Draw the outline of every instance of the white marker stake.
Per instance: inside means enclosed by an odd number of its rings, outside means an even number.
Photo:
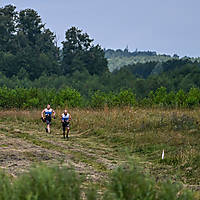
[[[163,149],[162,156],[162,161],[164,158],[164,151]]]

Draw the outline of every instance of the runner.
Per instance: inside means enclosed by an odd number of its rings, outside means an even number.
[[[41,118],[44,123],[45,121],[47,125],[46,129],[45,127],[47,133],[50,133],[51,132],[50,129],[52,115],[52,113],[55,120],[55,111],[50,107],[50,103],[49,105],[48,103],[47,108],[44,109],[41,113]],[[45,113],[45,118],[43,114]]]
[[[65,111],[64,109],[64,112],[61,117],[61,119],[63,130],[63,135],[64,139],[67,138],[68,140],[69,136],[70,126],[71,116],[66,109]],[[65,134],[65,131],[67,127],[67,134]]]

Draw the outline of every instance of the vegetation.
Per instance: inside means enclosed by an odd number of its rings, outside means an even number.
[[[74,27],[71,27],[66,33],[66,41],[63,42],[62,58],[62,66],[64,75],[68,74],[72,74],[76,71],[82,72],[83,70],[87,70],[89,74],[93,75],[95,74],[100,75],[107,71],[107,61],[104,57],[104,53],[100,46],[98,45],[95,46],[90,43],[94,41],[88,37],[90,36],[86,33],[81,33],[82,31]]]
[[[129,65],[131,65],[139,63],[156,62],[160,62],[160,63],[168,61],[168,60],[179,59],[179,57],[177,56],[172,57],[168,55],[157,55],[157,53],[156,52],[146,51],[141,51],[129,52],[128,47],[123,50],[120,49],[114,50],[111,49],[105,50],[105,56],[108,60],[108,67],[111,72],[115,70],[118,70],[123,67]]]
[[[164,55],[159,55],[155,52],[149,51],[138,51],[137,49],[133,52],[129,52],[128,47],[123,50],[119,49],[115,50],[109,49],[105,50],[105,56],[108,60],[108,67],[110,71],[118,70],[123,67],[129,65],[133,65],[138,63],[142,63],[144,64],[148,62],[154,62],[158,63],[159,66],[168,61],[188,60],[189,60],[192,62],[200,62],[200,58],[194,58],[184,57],[180,59],[178,55],[176,54],[173,55],[173,56],[162,54]]]
[[[6,77],[4,74],[0,73],[0,87],[14,88],[18,87],[23,88],[46,88],[54,89],[58,90],[63,88],[68,87],[72,88],[78,91],[82,96],[87,97],[92,93],[99,91],[106,93],[115,92],[113,93],[118,93],[122,90],[131,90],[138,98],[142,98],[147,97],[150,92],[156,90],[161,87],[165,87],[167,90],[167,92],[178,92],[181,88],[184,92],[188,92],[192,87],[199,88],[200,86],[200,66],[199,62],[193,63],[187,60],[181,60],[177,61],[169,61],[160,65],[153,63],[139,64],[124,67],[119,70],[112,73],[106,72],[100,75],[92,75],[85,69],[82,71],[75,71],[71,76],[70,74],[61,76],[55,74],[50,76],[42,75],[38,78],[32,81],[24,76],[20,79],[17,75],[10,78]]]
[[[165,199],[177,199],[181,200],[186,199],[193,199],[195,198],[193,193],[182,188],[182,186],[178,184],[174,184],[169,181],[167,182],[160,182],[156,184],[156,182],[140,172],[133,164],[125,168],[121,167],[114,171],[111,176],[111,182],[108,187],[109,188],[106,194],[106,198],[104,199],[119,199],[124,200],[135,199],[140,200],[144,199],[148,200]]]
[[[62,47],[57,46],[56,35],[47,28],[36,11],[32,9],[26,9],[18,12],[13,4],[0,8],[0,148],[2,149],[0,157],[1,165],[7,172],[0,171],[0,200],[12,200],[23,199],[27,200],[48,199],[86,199],[90,200],[99,199],[112,199],[116,200],[143,199],[149,200],[154,199],[199,199],[200,195],[198,191],[200,179],[199,135],[200,75],[200,65],[199,58],[180,58],[176,56],[159,55],[155,52],[143,52],[139,51],[129,52],[127,48],[123,50],[103,50],[99,45],[95,45],[89,35],[78,28],[72,27],[65,31],[65,39],[62,43]],[[59,117],[52,121],[52,135],[46,134],[40,120],[40,109],[49,103],[56,109],[57,116],[61,115],[63,108],[69,108],[73,119],[71,123],[72,130],[69,141],[62,140],[61,127]],[[163,160],[161,158],[162,152],[166,152]]]
[[[83,96],[88,98],[93,93],[100,91],[106,93],[114,92],[118,93],[122,90],[131,90],[139,98],[147,97],[150,92],[162,87],[166,87],[168,92],[178,92],[181,88],[184,92],[188,92],[192,87],[200,88],[200,69],[199,58],[179,58],[176,54],[172,57],[167,55],[159,55],[155,52],[146,51],[141,51],[129,52],[127,47],[125,50],[103,50],[99,45],[95,45],[89,35],[78,28],[74,27],[69,28],[65,33],[65,39],[62,43],[62,47],[57,46],[56,35],[46,27],[38,13],[32,9],[27,9],[17,12],[14,5],[8,5],[0,9],[0,21],[1,19],[0,29],[0,87],[7,87],[13,89],[17,87],[24,88],[49,88],[58,90],[67,87],[75,89]]]
[[[74,109],[70,110],[73,120],[71,125],[72,129],[69,141],[62,140],[62,133],[59,119],[54,120],[52,126],[52,135],[46,134],[39,118],[41,112],[36,110],[31,111],[0,111],[0,145],[2,152],[0,157],[2,165],[14,178],[9,178],[5,173],[1,173],[1,182],[0,187],[4,188],[0,194],[7,196],[11,199],[12,194],[16,197],[27,199],[31,197],[32,199],[50,195],[56,198],[67,198],[78,199],[85,196],[91,199],[142,199],[160,199],[161,197],[167,199],[199,199],[199,193],[194,191],[199,189],[199,158],[198,154],[199,150],[199,110],[188,110],[140,109],[135,109],[129,107],[121,109],[106,109],[99,111],[86,109]],[[47,166],[35,167],[29,171],[30,164],[45,162]],[[71,166],[75,167],[76,173],[72,170],[67,168]],[[62,110],[55,110],[58,116],[61,114]],[[164,148],[165,154],[163,161],[161,155]],[[192,188],[193,192],[187,190]],[[57,188],[56,192],[53,188]]]
[[[155,92],[151,91],[148,96],[142,99],[137,97],[131,90],[122,90],[118,93],[114,93],[112,92],[106,93],[99,91],[90,94],[87,98],[83,96],[77,91],[73,89],[67,87],[59,90],[51,89],[39,89],[35,88],[25,89],[22,88],[10,89],[6,87],[2,87],[0,90],[0,108],[41,108],[49,103],[54,107],[80,107],[99,108],[110,107],[108,108],[129,106],[136,107],[144,107],[148,108],[152,107],[175,108],[197,108],[200,104],[200,89],[196,88],[192,88],[186,93],[182,90],[180,90],[176,93],[172,91],[168,93],[166,88],[162,87],[158,88]]]
[[[15,6],[11,5],[8,5],[0,9],[0,18],[1,22],[0,26],[0,72],[10,78],[17,75],[20,78],[25,78],[32,80],[38,78],[43,74],[50,75],[54,74],[59,75],[68,73],[72,73],[76,71],[81,71],[86,68],[90,74],[100,74],[107,70],[107,62],[104,57],[104,53],[99,45],[93,45],[92,42],[88,35],[77,28],[73,27],[66,31],[66,39],[63,43],[63,47],[62,52],[57,46],[56,39],[56,35],[46,28],[37,12],[32,9],[27,9],[17,12]]]
[[[5,199],[14,200],[26,200],[53,199],[64,200],[68,199],[77,200],[84,199],[81,197],[84,191],[81,187],[80,177],[77,176],[73,170],[63,167],[62,168],[54,167],[41,166],[32,169],[27,173],[22,175],[16,179],[11,183],[9,177],[2,172],[0,172],[0,176],[2,181],[1,188],[0,199],[5,200]],[[168,200],[175,199],[183,200],[185,199],[192,200],[196,199],[195,194],[188,190],[184,189],[181,185],[175,184],[168,182],[159,183],[158,185],[151,179],[145,175],[138,171],[138,169],[131,166],[125,169],[121,167],[117,169],[112,173],[110,182],[107,185],[107,189],[103,198],[100,199],[111,199],[115,200],[119,199],[123,200],[136,199],[145,199],[149,200],[164,199]],[[97,199],[97,192],[93,189],[88,188],[87,199]]]

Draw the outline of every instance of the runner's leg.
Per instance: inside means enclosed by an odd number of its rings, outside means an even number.
[[[69,133],[70,129],[68,125],[67,127],[67,138],[69,138]]]
[[[50,132],[50,124],[51,123],[47,124],[47,128],[49,134]]]
[[[62,123],[63,129],[63,137],[65,140],[65,125],[66,124]]]

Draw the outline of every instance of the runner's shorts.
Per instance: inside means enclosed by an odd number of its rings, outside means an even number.
[[[62,122],[63,131],[65,131],[66,126],[68,129],[70,125],[70,123],[68,122]]]
[[[50,124],[51,124],[51,117],[46,117],[45,120],[47,125]]]

